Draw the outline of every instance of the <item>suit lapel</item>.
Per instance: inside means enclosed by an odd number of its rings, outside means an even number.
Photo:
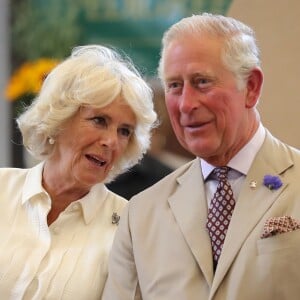
[[[187,172],[177,180],[179,184],[179,186],[174,194],[169,199],[170,206],[176,220],[184,236],[187,243],[203,273],[207,283],[211,286],[213,277],[212,258],[211,245],[209,237],[205,227],[207,215],[207,204],[199,159],[196,159]]]
[[[265,214],[287,186],[282,177],[283,185],[280,189],[272,191],[263,185],[263,177],[268,174],[279,176],[294,164],[285,145],[279,142],[268,133],[261,149],[258,153],[248,173],[234,210],[221,255],[216,272],[211,292],[211,298],[225,276],[243,244],[249,234]],[[257,188],[251,189],[250,185],[251,181],[257,181]]]

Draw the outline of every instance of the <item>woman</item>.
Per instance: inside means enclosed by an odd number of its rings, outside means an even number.
[[[43,161],[31,169],[4,168],[0,170],[0,181],[2,185],[0,200],[1,217],[0,224],[0,291],[1,299],[69,299],[84,300],[99,299],[107,276],[107,258],[122,209],[127,201],[106,189],[105,184],[138,162],[149,147],[150,133],[156,119],[156,114],[153,109],[152,94],[150,89],[129,61],[123,58],[111,49],[95,45],[75,48],[71,56],[56,67],[47,77],[38,96],[27,110],[17,120],[25,146],[34,157]]]

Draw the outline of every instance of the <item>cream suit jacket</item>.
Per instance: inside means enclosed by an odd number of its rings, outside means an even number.
[[[134,197],[123,214],[115,238],[109,264],[109,275],[103,296],[104,300],[129,300],[133,299],[158,300],[294,300],[300,299],[300,230],[285,233],[262,239],[261,235],[265,221],[270,217],[289,216],[300,221],[300,152],[273,138],[269,132],[248,173],[236,204],[216,272],[213,275],[211,243],[206,229],[207,207],[203,178],[198,158],[183,166],[150,188]],[[271,190],[263,185],[263,177],[268,174],[280,176],[283,184],[278,190]],[[257,188],[251,188],[249,184],[253,180],[257,181]]]

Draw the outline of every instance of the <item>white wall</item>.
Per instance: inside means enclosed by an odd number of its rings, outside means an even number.
[[[10,104],[4,99],[3,94],[4,89],[8,79],[10,70],[9,43],[9,39],[10,35],[9,30],[9,0],[0,0],[0,92],[1,90],[0,97],[0,167],[5,167],[9,166],[11,160],[10,145],[10,108]]]
[[[229,10],[228,15],[236,18],[248,24],[255,30],[261,51],[262,65],[265,75],[265,79],[261,100],[259,107],[264,125],[269,128],[272,133],[284,141],[298,148],[300,148],[300,72],[300,1],[298,0],[233,0]]]

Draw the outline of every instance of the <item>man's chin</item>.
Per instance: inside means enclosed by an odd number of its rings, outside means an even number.
[[[208,145],[201,143],[192,143],[190,144],[189,144],[187,149],[193,154],[204,159],[209,158],[216,155],[216,149],[210,145]]]

